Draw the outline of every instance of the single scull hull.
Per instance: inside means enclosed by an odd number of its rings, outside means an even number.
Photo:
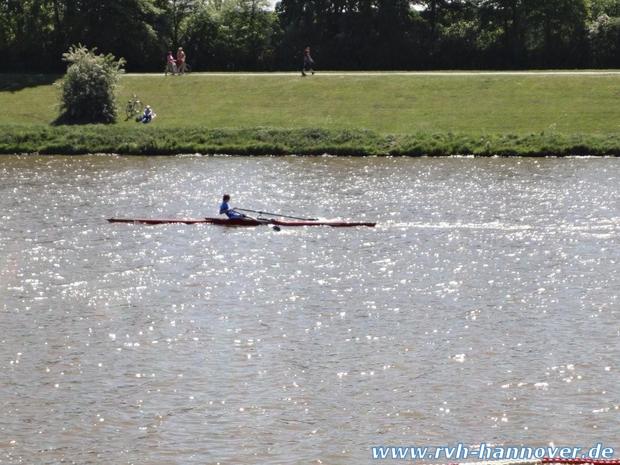
[[[287,221],[281,220],[245,219],[204,218],[198,219],[152,219],[138,218],[134,219],[118,218],[110,218],[106,220],[112,223],[125,223],[150,225],[173,224],[177,223],[186,224],[209,224],[225,226],[249,226],[270,225],[288,227],[315,226],[346,227],[356,227],[361,226],[374,227],[377,223],[369,222],[352,222],[330,221]]]

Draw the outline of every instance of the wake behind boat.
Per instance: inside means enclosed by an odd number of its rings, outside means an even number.
[[[293,221],[274,219],[244,217],[246,218],[178,218],[159,219],[137,218],[108,218],[107,221],[111,223],[125,223],[151,225],[174,224],[208,224],[224,226],[256,226],[265,225],[287,227],[320,226],[339,227],[372,227],[376,226],[376,222],[352,222],[333,220],[324,221],[320,220],[297,220]]]

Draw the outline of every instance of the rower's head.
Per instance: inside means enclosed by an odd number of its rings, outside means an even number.
[[[223,202],[229,202],[230,200],[230,195],[228,194],[224,194],[223,197]]]

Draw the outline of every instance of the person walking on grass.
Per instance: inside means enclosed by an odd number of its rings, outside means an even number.
[[[185,73],[187,68],[186,65],[186,55],[182,47],[178,47],[176,58],[177,70],[179,74],[183,74]]]
[[[174,75],[177,73],[177,63],[173,55],[172,51],[168,51],[166,61],[165,76],[166,74],[170,73]]]
[[[314,61],[311,55],[311,50],[309,46],[307,46],[304,50],[302,73],[302,77],[306,77],[306,72],[311,72],[312,75],[316,74],[313,68],[314,66]]]

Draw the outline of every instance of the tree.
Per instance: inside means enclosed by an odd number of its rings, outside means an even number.
[[[530,17],[528,22],[529,28],[528,32],[529,36],[524,39],[533,43],[533,58],[529,64],[540,67],[573,67],[583,65],[585,61],[585,52],[587,48],[587,32],[586,28],[588,13],[587,0],[546,0],[542,2],[535,0],[529,0],[531,8]]]
[[[605,14],[600,14],[596,20],[591,23],[589,30],[589,35],[591,50],[592,62],[594,66],[614,68],[620,66],[620,17],[611,17]]]
[[[276,8],[283,33],[280,51],[280,56],[296,63],[301,60],[300,54],[305,46],[311,45],[315,50],[322,67],[331,67],[339,69],[367,69],[375,66],[393,69],[411,62],[410,57],[418,54],[419,48],[413,38],[414,11],[411,7],[411,2],[406,0],[283,0]]]
[[[189,17],[184,30],[182,43],[194,69],[215,69],[222,64],[217,62],[217,56],[220,49],[220,29],[216,17],[208,6],[201,6],[196,12]]]
[[[276,14],[266,9],[270,3],[266,0],[228,0],[222,2],[220,7],[215,16],[219,25],[218,42],[218,48],[216,56],[217,61],[229,69],[264,69],[269,67],[273,53],[272,39],[276,25]]]
[[[63,31],[65,48],[69,44],[80,43],[89,44],[106,53],[111,53],[124,56],[133,69],[144,69],[148,67],[160,66],[163,59],[154,26],[159,11],[156,7],[153,0],[65,0],[56,3],[56,13],[60,27]]]
[[[486,59],[502,67],[508,67],[515,68],[524,66],[527,61],[528,53],[526,39],[529,17],[532,7],[528,2],[532,0],[480,0],[477,6],[480,21],[481,33],[483,40],[480,46],[486,53]]]
[[[204,0],[157,0],[155,6],[159,9],[157,30],[160,36],[160,40],[168,46],[164,48],[172,49],[182,44],[186,41],[186,34],[189,25],[195,17],[201,13],[201,10],[205,3]]]
[[[590,19],[596,21],[600,16],[605,15],[612,17],[620,17],[620,0],[590,0],[589,5],[589,13]]]
[[[432,42],[437,38],[437,28],[443,14],[443,11],[449,7],[449,0],[418,0],[413,2],[415,6],[419,8],[423,13],[422,17],[428,21],[430,28],[430,38]]]
[[[276,12],[270,11],[267,0],[0,0],[0,71],[56,71],[63,67],[58,57],[73,43],[84,43],[103,52],[126,57],[132,70],[162,70],[166,50],[184,46],[192,65],[212,69],[246,69],[297,68],[301,62],[303,49],[310,45],[318,65],[324,69],[408,69],[433,67],[506,68],[599,66],[620,62],[620,48],[616,36],[616,18],[620,18],[620,0],[281,0],[276,3]]]
[[[95,49],[90,50],[81,45],[70,47],[68,52],[63,55],[63,60],[69,63],[67,71],[61,83],[61,114],[58,122],[69,123],[111,123],[116,120],[117,114],[115,92],[125,60],[121,57],[118,61],[112,54],[102,55],[95,54]]]
[[[0,52],[4,58],[0,63],[0,69],[6,68],[8,64],[12,64],[13,69],[23,71],[34,71],[43,70],[51,66],[51,57],[53,53],[53,43],[52,12],[50,0],[6,0],[0,2]]]

